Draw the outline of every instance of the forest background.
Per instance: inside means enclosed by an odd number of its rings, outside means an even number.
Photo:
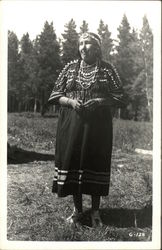
[[[24,34],[19,41],[15,31],[8,31],[8,112],[23,112],[31,111],[44,113],[44,109],[55,82],[64,65],[74,59],[78,58],[78,48],[77,44],[79,35],[89,30],[88,23],[84,19],[78,33],[76,30],[76,24],[74,18],[65,24],[64,32],[61,37],[57,37],[54,26],[52,22],[45,21],[43,29],[41,33],[37,35],[35,39],[31,40],[28,33]],[[117,118],[130,119],[137,121],[152,121],[153,93],[153,34],[146,15],[143,18],[143,26],[139,33],[135,28],[130,26],[127,16],[124,14],[120,24],[117,30],[118,32],[117,39],[112,39],[108,26],[103,20],[100,20],[96,33],[101,37],[102,45],[102,51],[103,59],[111,63],[116,67],[122,82],[128,102],[127,107],[116,110],[115,115]]]

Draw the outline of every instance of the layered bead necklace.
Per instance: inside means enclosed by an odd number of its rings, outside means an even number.
[[[81,86],[83,89],[87,89],[91,87],[94,83],[96,80],[96,76],[99,68],[98,67],[98,62],[95,62],[95,63],[91,65],[88,65],[84,66],[83,64],[83,60],[80,65],[79,71],[78,74],[78,81]]]

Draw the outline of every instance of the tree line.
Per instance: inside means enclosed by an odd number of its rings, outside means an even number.
[[[48,99],[58,75],[66,63],[77,58],[78,58],[78,38],[80,34],[89,31],[88,23],[84,20],[81,24],[79,34],[76,30],[76,26],[75,22],[72,18],[65,26],[64,32],[61,39],[57,38],[53,23],[45,22],[42,31],[32,42],[28,33],[23,35],[19,42],[16,34],[12,31],[8,31],[8,112],[19,112],[26,111],[41,112]],[[127,107],[115,111],[115,115],[124,119],[142,120],[151,121],[152,117],[153,89],[153,34],[146,16],[143,17],[143,26],[139,33],[130,25],[125,14],[118,28],[118,33],[117,40],[112,39],[108,26],[103,20],[100,20],[97,32],[101,38],[102,46],[102,55],[104,60],[112,63],[116,67],[121,78],[128,102]]]

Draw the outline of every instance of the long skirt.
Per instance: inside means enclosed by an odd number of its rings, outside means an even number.
[[[84,194],[105,196],[108,195],[110,178],[111,157],[112,149],[112,119],[110,109],[106,107],[99,108],[92,112],[79,114],[73,108],[61,107],[58,122],[56,139],[55,162],[55,168],[52,192],[57,193],[59,197],[64,197],[68,195],[78,194],[80,193]]]

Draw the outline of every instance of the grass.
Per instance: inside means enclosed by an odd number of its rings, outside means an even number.
[[[141,155],[134,152],[135,147],[150,150],[152,147],[152,125],[148,123],[141,123],[130,121],[114,120],[114,147],[113,151],[110,192],[108,197],[102,197],[101,204],[101,216],[104,223],[103,227],[92,229],[89,214],[91,201],[89,196],[83,195],[85,213],[85,218],[82,226],[75,228],[67,224],[65,219],[71,214],[73,208],[71,195],[60,200],[56,195],[51,193],[51,189],[54,171],[54,162],[50,159],[43,160],[38,156],[36,160],[28,158],[27,162],[8,164],[8,213],[7,217],[8,229],[8,240],[45,241],[150,241],[152,236],[152,171],[152,160],[150,155]],[[54,153],[57,118],[42,117],[38,114],[34,115],[30,113],[24,113],[20,114],[9,114],[8,119],[8,140],[11,146],[15,145],[18,151],[19,147],[24,150],[19,152],[19,156],[26,151],[38,152],[42,155],[46,153],[50,155]]]
[[[55,118],[44,118],[42,117],[38,114],[35,115],[31,113],[14,113],[16,114],[11,113],[8,117],[8,141],[9,141],[11,145],[15,145],[24,149],[30,149],[36,151],[42,151],[42,150],[50,152],[54,152],[56,129],[57,119]]]
[[[8,139],[11,145],[16,144],[18,147],[30,149],[37,151],[41,151],[44,150],[49,152],[54,151],[55,139],[56,134],[57,118],[53,117],[48,117],[44,118],[38,114],[35,115],[31,113],[10,113],[8,117]],[[117,148],[127,152],[134,151],[135,148],[140,148],[150,150],[152,149],[152,124],[147,122],[140,122],[120,120],[114,119],[114,140],[113,145]]]
[[[135,148],[139,148],[147,150],[152,150],[152,124],[148,122],[137,122],[130,120],[116,120],[115,118],[114,123],[114,146],[128,152],[132,151],[133,152]]]

